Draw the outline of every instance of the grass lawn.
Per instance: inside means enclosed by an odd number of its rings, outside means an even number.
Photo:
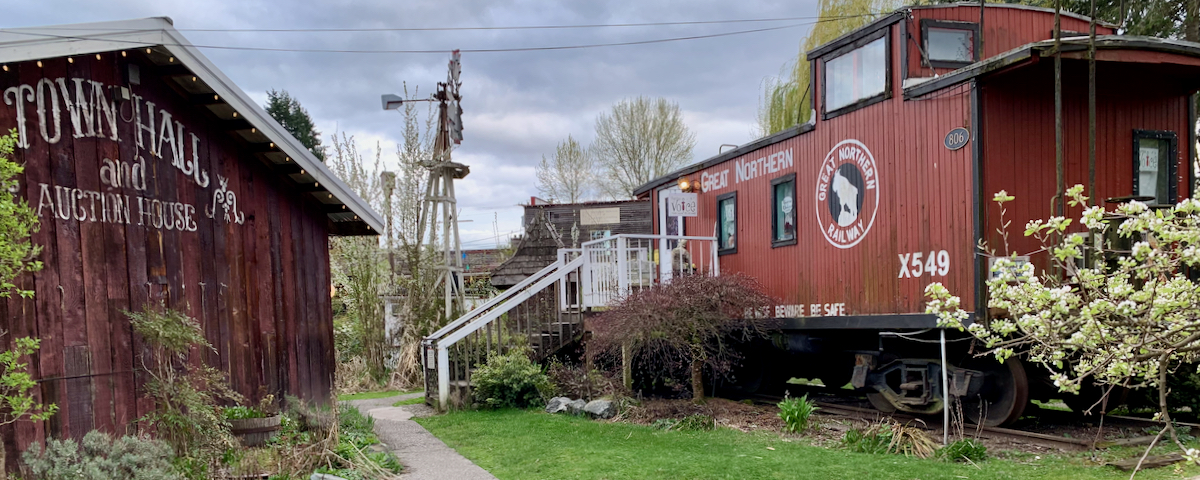
[[[412,405],[417,404],[424,403],[425,399],[423,395],[422,397],[418,397],[404,400],[400,400],[392,404],[393,407],[398,407],[404,405]]]
[[[463,455],[501,479],[632,479],[655,478],[704,479],[810,478],[817,479],[1127,479],[1130,474],[1108,467],[1089,465],[1080,457],[1022,456],[1022,461],[992,459],[975,466],[891,455],[871,455],[805,445],[803,439],[786,441],[778,435],[764,432],[744,433],[723,427],[711,432],[660,431],[649,427],[623,423],[604,423],[563,415],[551,415],[535,411],[503,410],[499,411],[471,411],[414,419],[421,425]],[[1180,478],[1168,467],[1139,473],[1138,479]],[[1189,467],[1186,472],[1194,476],[1198,470]]]
[[[362,400],[382,398],[423,391],[419,389],[403,391],[392,390],[373,392],[363,392],[352,394],[343,394],[338,396],[338,401],[357,400]]]

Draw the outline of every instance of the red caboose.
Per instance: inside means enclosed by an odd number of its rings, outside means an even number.
[[[868,387],[878,409],[926,412],[941,410],[942,386],[934,317],[925,313],[924,289],[931,281],[946,284],[977,315],[986,314],[983,287],[989,264],[975,247],[981,240],[998,246],[998,210],[990,200],[1001,189],[1016,196],[1006,213],[1013,226],[1054,214],[1060,164],[1066,186],[1091,183],[1090,170],[1094,168],[1093,198],[1147,197],[1150,203],[1171,204],[1193,193],[1195,111],[1190,100],[1200,85],[1200,45],[1156,38],[1117,36],[1112,25],[1097,25],[1095,167],[1089,165],[1088,36],[1089,19],[1062,14],[1062,162],[1056,160],[1053,10],[997,3],[986,6],[959,4],[905,8],[807,53],[814,79],[809,89],[815,109],[811,122],[767,137],[650,182],[634,193],[655,201],[657,233],[717,236],[720,270],[756,276],[781,303],[774,315],[784,319],[785,331],[769,354],[752,354],[740,378],[741,388],[778,387],[789,377],[822,378],[826,384]],[[948,373],[958,379],[951,393],[986,404],[985,422],[996,425],[1019,418],[1029,398],[1046,398],[1055,392],[1041,373],[1014,360],[1001,365],[969,357],[965,342],[952,342]],[[668,217],[665,202],[685,182],[699,186],[697,217]],[[1018,233],[1011,238],[1012,251],[1025,252],[1038,248]]]

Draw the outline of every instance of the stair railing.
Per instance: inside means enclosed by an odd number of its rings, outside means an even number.
[[[633,292],[666,282],[677,276],[698,274],[719,275],[716,237],[707,237],[622,234],[583,243],[579,249],[559,249],[556,261],[504,292],[438,330],[423,340],[421,360],[424,367],[427,400],[433,400],[432,393],[437,391],[436,404],[443,411],[450,403],[451,387],[460,387],[461,401],[465,402],[471,391],[471,372],[495,350],[501,353],[519,343],[528,343],[539,357],[544,357],[563,347],[569,340],[582,331],[582,318],[584,309],[610,306]]]

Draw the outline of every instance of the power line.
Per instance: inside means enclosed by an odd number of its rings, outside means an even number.
[[[802,20],[836,20],[880,15],[884,13],[871,13],[869,14],[833,16],[834,17],[806,16],[768,18],[662,22],[594,24],[536,25],[512,26],[443,27],[406,27],[384,28],[181,28],[176,30],[183,32],[264,33],[347,33],[370,32],[391,32],[513,30],[579,29],[608,28],[709,25],[722,24],[776,22]],[[91,27],[82,27],[62,26],[60,27],[38,27],[47,30],[104,31],[115,30]]]
[[[592,44],[482,49],[457,49],[464,53],[495,53],[563,50],[642,45],[722,37],[787,29],[829,21],[840,20],[840,17],[773,27],[708,34],[634,41]],[[207,49],[253,51],[309,53],[368,54],[444,54],[454,49],[420,50],[353,50],[331,49],[306,49],[190,44],[179,44],[160,43],[156,45],[193,47]],[[7,33],[73,40],[89,40],[87,37],[7,30],[0,30]],[[106,42],[135,44],[141,46],[149,45],[145,42],[105,38]]]

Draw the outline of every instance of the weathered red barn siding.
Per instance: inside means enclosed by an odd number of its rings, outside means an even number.
[[[983,154],[983,195],[986,202],[985,239],[995,248],[1002,251],[1002,242],[995,230],[999,224],[999,208],[989,201],[994,193],[1003,189],[1017,198],[1006,205],[1006,219],[1012,221],[1013,232],[1009,236],[1011,251],[1023,254],[1040,248],[1035,239],[1023,237],[1024,224],[1033,219],[1043,219],[1053,214],[1051,202],[1056,190],[1053,66],[1051,59],[1044,59],[1038,64],[981,81]],[[1097,62],[1097,97],[1096,192],[1087,196],[1100,199],[1133,195],[1133,130],[1170,130],[1177,134],[1177,199],[1192,195],[1188,183],[1189,157],[1192,153],[1189,141],[1188,84],[1195,80],[1181,75],[1170,65],[1159,62],[1163,54],[1143,52],[1126,52],[1125,59],[1154,59],[1156,63],[1140,64]],[[1088,185],[1087,69],[1085,60],[1063,60],[1063,117],[1065,186]],[[1068,208],[1067,216],[1078,218],[1081,208]],[[1193,59],[1177,58],[1171,62],[1187,64]]]
[[[985,8],[982,36],[985,40],[979,59],[986,59],[1029,43],[1053,38],[1054,15],[1052,11],[1036,10],[1014,6],[990,4]],[[935,69],[938,75],[954,70],[953,68],[937,68],[932,70],[921,62],[920,46],[925,43],[921,35],[921,19],[979,23],[979,6],[961,5],[917,7],[912,9],[910,18],[904,22],[906,31],[911,38],[907,43],[908,72],[906,77],[932,77]],[[1089,32],[1089,21],[1064,14],[1061,18],[1061,27],[1064,32]],[[1097,35],[1109,35],[1115,33],[1113,28],[1097,24]]]
[[[758,279],[782,304],[799,305],[845,303],[845,315],[924,313],[923,289],[932,281],[939,281],[960,293],[966,306],[973,301],[972,153],[969,145],[953,152],[942,145],[945,135],[958,126],[970,129],[970,85],[959,86],[918,101],[902,101],[899,67],[891,69],[893,98],[828,120],[817,120],[814,130],[689,175],[694,180],[728,169],[728,187],[700,192],[699,217],[688,220],[684,228],[689,235],[713,235],[716,218],[716,196],[737,191],[737,253],[720,256],[721,272],[742,272]],[[837,248],[825,239],[815,219],[816,208],[826,208],[825,202],[817,203],[818,169],[832,147],[844,139],[858,139],[872,152],[878,169],[879,206],[874,223],[861,242],[847,249]],[[771,248],[771,180],[791,173],[796,173],[797,245]],[[899,254],[947,250],[952,261],[947,276],[899,278]],[[765,174],[741,183],[735,182],[735,163],[755,159],[792,149],[794,168]],[[892,53],[896,59],[900,48],[898,25],[891,25]]]
[[[61,58],[9,65],[0,75],[0,90],[61,78],[95,80],[107,86],[127,84],[123,76],[129,64],[139,65],[142,80],[131,92],[155,104],[155,121],[160,123],[163,109],[184,125],[187,158],[191,158],[191,132],[198,136],[200,166],[210,177],[206,188],[171,165],[169,151],[161,159],[138,147],[131,102],[119,103],[118,142],[105,136],[74,138],[71,117],[64,104],[59,117],[60,141],[52,144],[42,139],[36,101],[0,104],[0,130],[17,128],[17,104],[24,108],[29,149],[17,148],[16,159],[26,165],[21,187],[31,206],[40,211],[41,227],[32,240],[45,248],[40,257],[46,269],[17,281],[36,292],[32,299],[9,298],[0,302],[0,329],[10,332],[3,340],[8,347],[14,337],[39,337],[43,344],[31,363],[39,401],[57,403],[61,410],[46,423],[21,422],[15,425],[16,448],[45,436],[80,436],[93,428],[124,433],[136,428],[135,420],[154,407],[139,390],[145,379],[138,357],[144,349],[123,312],[161,303],[198,319],[215,351],[203,353],[204,361],[228,373],[232,386],[253,401],[270,392],[326,402],[332,385],[333,361],[327,218],[306,195],[266,167],[207,112],[165,84],[163,71],[136,53],[124,58],[114,52],[76,58],[72,64]],[[144,221],[134,200],[128,224],[94,220],[89,210],[71,212],[65,221],[43,204],[42,183],[53,195],[57,186],[194,205],[195,232],[154,227]],[[105,158],[130,163],[145,159],[147,185],[145,191],[102,183],[100,169]],[[226,178],[228,191],[237,193],[235,211],[244,214],[244,224],[226,221],[219,205],[212,219],[205,217],[204,208],[213,208],[214,192],[222,187],[219,177]],[[85,193],[78,205],[90,205]],[[15,435],[11,426],[3,435]]]

